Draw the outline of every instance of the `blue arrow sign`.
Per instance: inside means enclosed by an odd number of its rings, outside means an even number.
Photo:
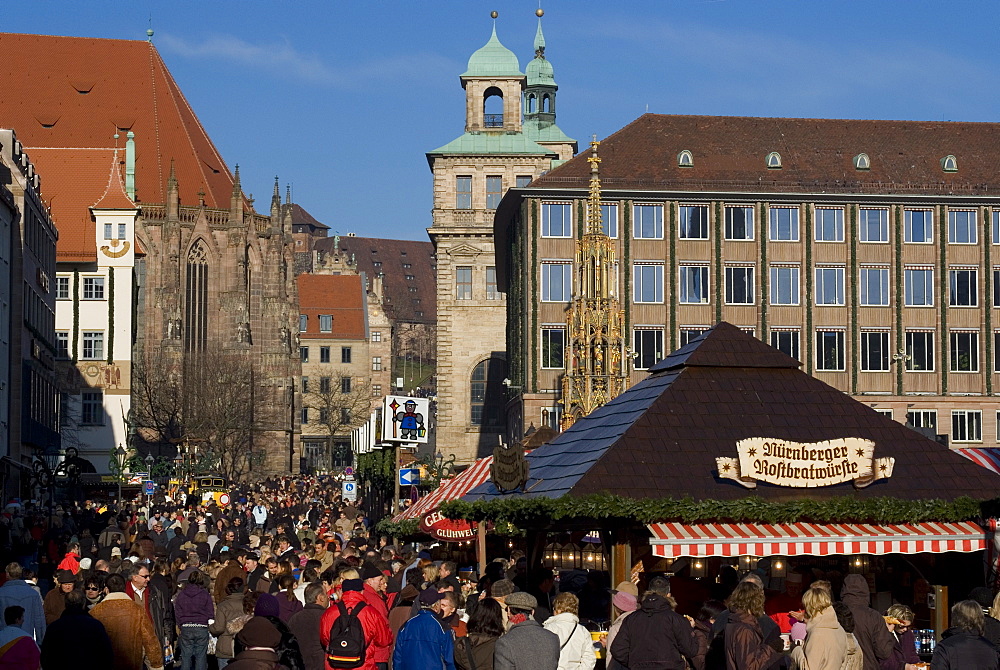
[[[401,469],[399,471],[399,482],[401,486],[415,485],[419,485],[420,481],[419,473],[419,469]]]

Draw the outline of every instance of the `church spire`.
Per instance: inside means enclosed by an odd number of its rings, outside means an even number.
[[[544,58],[545,45],[545,41],[542,28],[542,17],[545,13],[540,7],[536,12],[538,19],[536,34],[534,41],[535,58]]]
[[[587,160],[591,165],[591,175],[589,189],[588,234],[603,234],[601,202],[601,184],[599,174],[599,165],[601,161],[598,155],[598,147],[599,143],[594,135],[591,143],[592,151],[591,155]]]

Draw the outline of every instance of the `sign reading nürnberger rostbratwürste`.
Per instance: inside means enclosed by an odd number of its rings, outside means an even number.
[[[798,443],[775,438],[753,437],[736,442],[738,458],[720,457],[716,459],[720,477],[735,480],[747,488],[755,488],[757,480],[784,487],[806,488],[828,486],[850,481],[858,488],[864,487],[876,480],[892,476],[894,458],[874,458],[874,442],[859,438],[844,438],[814,443]]]

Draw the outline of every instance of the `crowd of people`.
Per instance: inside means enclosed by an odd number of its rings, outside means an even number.
[[[592,577],[558,582],[552,570],[531,570],[520,551],[492,561],[478,577],[462,572],[451,560],[434,560],[424,545],[395,545],[375,535],[359,506],[339,500],[339,489],[309,477],[272,479],[232,490],[230,506],[159,495],[146,505],[134,503],[116,511],[89,499],[41,515],[12,505],[0,519],[0,545],[6,565],[0,590],[0,669],[179,669],[378,670],[594,670],[600,659],[607,669],[720,670],[915,670],[917,659],[911,608],[896,604],[883,613],[870,608],[870,587],[864,576],[851,573],[835,584],[818,578],[806,586],[799,575],[790,574],[781,593],[766,592],[758,572],[721,580],[712,596],[678,608],[668,576],[653,576],[640,587],[628,580],[609,590]],[[1000,606],[988,589],[979,589],[952,608],[952,626],[934,651],[931,668],[1000,670],[997,647],[1000,643]],[[594,634],[584,625],[611,612],[608,631]]]

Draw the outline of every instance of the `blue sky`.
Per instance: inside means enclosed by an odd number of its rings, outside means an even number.
[[[155,44],[230,167],[239,162],[244,188],[266,206],[275,174],[293,187],[293,199],[340,234],[425,240],[431,205],[431,176],[424,154],[462,134],[465,98],[458,79],[471,53],[489,39],[492,9],[501,12],[497,24],[499,39],[518,55],[522,68],[531,57],[538,0],[300,1],[171,0],[40,0],[4,4],[1,31],[144,40],[151,14]],[[647,111],[658,113],[981,121],[997,121],[999,106],[996,5],[986,2],[759,0],[638,0],[616,3],[594,0],[543,0],[547,53],[559,83],[558,124],[583,145],[592,134],[605,137]]]

